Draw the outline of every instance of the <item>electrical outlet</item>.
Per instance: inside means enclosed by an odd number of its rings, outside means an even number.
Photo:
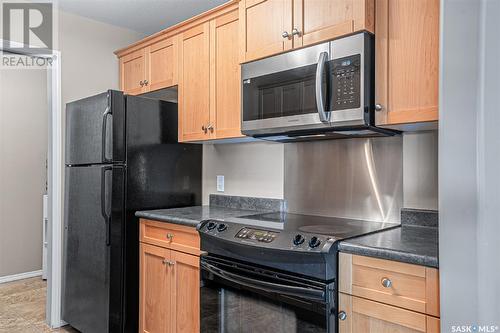
[[[224,176],[222,175],[217,175],[217,191],[220,192],[224,192]]]

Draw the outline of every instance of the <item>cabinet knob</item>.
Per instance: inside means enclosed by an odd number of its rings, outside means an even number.
[[[292,33],[292,35],[299,36],[300,36],[300,32],[297,28],[293,28]]]
[[[202,125],[201,130],[202,128],[202,131],[206,134],[208,129],[205,125]]]
[[[213,133],[214,129],[213,125],[211,124],[207,124],[209,125],[205,128],[208,130],[212,133]]]
[[[174,236],[173,234],[169,233],[167,233],[166,237],[168,238],[166,239],[172,240]]]
[[[149,83],[149,81],[148,80],[144,80],[144,85],[146,85],[146,87]]]
[[[381,282],[383,286],[383,287],[388,288],[390,288],[392,286],[392,282],[389,278],[383,277],[385,278],[382,278]]]
[[[381,111],[383,110],[383,106],[380,104],[376,104],[375,107],[375,111],[379,112],[377,111]]]
[[[163,258],[162,263],[167,265],[170,266],[176,265],[175,264],[175,262],[170,261],[166,259],[164,259]]]
[[[346,312],[342,311],[341,310],[338,314],[338,319],[342,321],[344,321],[347,317],[347,316]]]
[[[291,37],[290,36],[288,32],[287,31],[283,31],[282,36],[284,39]]]
[[[141,80],[140,82],[140,86],[143,87],[144,85],[144,81]]]

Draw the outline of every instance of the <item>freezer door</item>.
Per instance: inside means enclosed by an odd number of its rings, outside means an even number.
[[[125,117],[124,98],[121,92],[109,90],[107,92],[66,104],[66,165],[74,165],[125,162]]]
[[[124,191],[124,168],[119,166],[104,165],[94,166],[66,167],[64,242],[63,297],[63,320],[82,332],[105,332],[119,331],[122,315],[122,295],[121,288],[123,276],[122,271],[122,258]],[[111,331],[110,327],[116,327]]]

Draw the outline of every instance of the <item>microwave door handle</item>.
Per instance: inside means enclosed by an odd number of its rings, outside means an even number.
[[[325,108],[323,94],[323,80],[322,80],[324,69],[328,56],[328,52],[321,52],[318,60],[316,72],[315,83],[315,93],[317,109],[320,121],[325,124],[329,124],[330,120],[330,116],[325,112]]]
[[[323,300],[325,296],[324,291],[301,287],[291,286],[259,280],[228,272],[205,262],[201,262],[202,268],[211,273],[227,281],[249,287],[273,293],[279,293],[312,300]]]

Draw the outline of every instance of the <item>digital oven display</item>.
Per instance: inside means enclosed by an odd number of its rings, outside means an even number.
[[[235,238],[254,240],[260,242],[269,243],[273,241],[277,236],[279,233],[277,232],[257,229],[249,228],[244,227],[246,228],[242,228],[236,235]]]

